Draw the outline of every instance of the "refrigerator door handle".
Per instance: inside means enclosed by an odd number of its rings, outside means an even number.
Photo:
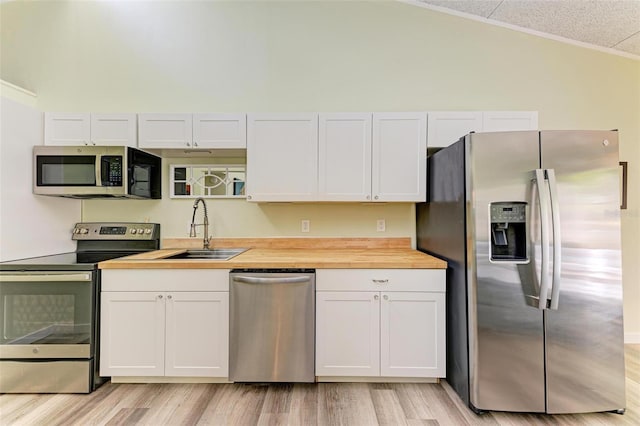
[[[553,241],[553,248],[552,287],[551,300],[549,308],[554,310],[558,309],[559,302],[561,266],[561,238],[560,211],[556,179],[554,169],[547,169],[546,174],[548,178],[551,206]]]
[[[537,188],[538,200],[540,208],[541,224],[541,265],[540,288],[538,303],[538,309],[543,310],[547,309],[547,301],[549,289],[549,231],[550,225],[549,221],[550,203],[549,187],[547,185],[545,177],[545,171],[542,169],[535,169],[535,179]]]

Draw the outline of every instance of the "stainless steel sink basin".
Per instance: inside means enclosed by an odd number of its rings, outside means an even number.
[[[248,250],[247,248],[213,248],[215,249],[189,250],[183,253],[167,257],[167,259],[194,259],[217,260],[228,260]]]

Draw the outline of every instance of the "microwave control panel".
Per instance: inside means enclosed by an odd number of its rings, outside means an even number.
[[[122,186],[123,179],[123,175],[122,156],[116,155],[111,156],[101,156],[101,176],[102,186]]]

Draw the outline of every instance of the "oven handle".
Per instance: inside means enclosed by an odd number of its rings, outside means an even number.
[[[66,282],[70,281],[77,282],[92,282],[92,273],[81,273],[79,274],[34,274],[8,275],[4,274],[0,275],[0,282]]]

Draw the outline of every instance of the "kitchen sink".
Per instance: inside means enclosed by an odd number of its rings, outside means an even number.
[[[228,260],[248,250],[247,248],[216,248],[212,249],[191,250],[175,255],[167,257],[166,259],[193,259],[216,260]]]

